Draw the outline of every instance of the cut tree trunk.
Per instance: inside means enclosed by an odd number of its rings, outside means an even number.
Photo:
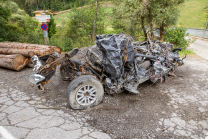
[[[24,56],[25,57],[29,58],[33,56],[34,55],[41,56],[45,55],[50,54],[50,51],[37,49],[38,50],[30,49],[18,49],[4,48],[0,48],[0,54],[4,54],[8,55],[15,54],[20,54]]]
[[[23,55],[23,56],[28,58],[34,55],[36,53],[34,52],[30,49],[29,50],[27,49],[19,49],[5,48],[0,48],[0,54],[10,55],[13,54],[19,54]]]
[[[40,45],[36,44],[19,43],[14,42],[10,43],[8,42],[4,42],[6,43],[0,43],[0,50],[1,48],[5,48],[20,49],[31,49],[32,51],[39,50],[43,50],[51,52],[49,53],[58,52],[59,54],[61,53],[61,49],[59,47],[55,46]]]
[[[18,54],[14,55],[4,55],[0,54],[0,67],[1,67],[13,70],[19,71],[23,69],[26,65],[28,61],[28,59],[24,57],[23,56]]]
[[[22,43],[18,43],[12,42],[14,43],[10,43],[4,42],[6,43],[0,43],[0,48],[6,48],[21,49],[37,49],[50,51],[51,53],[55,50],[52,49],[55,49],[50,46],[41,45],[33,44]]]

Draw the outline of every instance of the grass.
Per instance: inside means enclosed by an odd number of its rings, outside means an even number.
[[[186,0],[184,4],[180,6],[180,15],[176,25],[177,26],[179,25],[186,28],[195,28],[204,29],[206,24],[207,18],[208,18],[207,14],[204,9],[205,6],[208,5],[208,0]],[[61,14],[54,16],[55,22],[58,26],[63,26],[63,25],[68,19],[68,15],[69,17],[72,12],[70,11],[63,14]],[[106,24],[111,16],[113,12],[113,5],[102,4],[105,9],[105,14],[108,13],[105,17],[104,15],[104,23]],[[110,20],[107,26],[107,28],[111,28],[112,20]]]
[[[107,27],[111,26],[111,21],[113,20],[109,20],[111,16],[113,13],[113,4],[112,4],[108,2],[109,3],[103,4],[102,5],[102,6],[105,10],[106,11],[102,14],[105,15],[101,18],[104,18],[104,22],[105,24],[109,21],[108,25],[107,26]],[[68,11],[68,12],[62,14],[56,15],[54,16],[54,20],[57,26],[63,26],[65,22],[66,22],[68,21],[70,16],[72,13],[72,11]]]
[[[66,22],[68,21],[70,16],[72,13],[73,12],[69,11],[67,12],[62,14],[56,15],[53,17],[55,22],[57,26],[63,26],[65,23]]]
[[[195,54],[192,50],[186,49],[187,50],[183,50],[179,52],[179,56],[181,57],[184,57],[185,55],[194,54]]]
[[[181,13],[180,11],[180,16],[176,25],[181,25],[182,27],[189,28],[195,28],[204,29],[206,25],[207,18],[208,18],[206,13],[204,9],[205,6],[208,5],[208,1],[206,0],[186,0],[184,4],[180,6]]]

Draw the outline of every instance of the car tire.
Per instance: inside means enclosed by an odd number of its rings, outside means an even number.
[[[89,108],[96,106],[102,102],[104,95],[104,90],[102,85],[100,81],[94,77],[90,75],[83,75],[76,78],[69,84],[66,94],[69,106],[73,109],[77,109],[81,110]]]

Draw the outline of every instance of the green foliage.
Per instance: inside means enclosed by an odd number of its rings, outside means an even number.
[[[66,33],[67,37],[72,39],[73,41],[74,47],[81,47],[88,46],[92,44],[92,36],[94,21],[95,10],[94,5],[84,7],[80,9],[75,9],[74,8],[73,13],[70,18],[69,16],[70,21],[67,25],[67,31]],[[104,27],[103,18],[100,16],[103,11],[103,10],[99,5],[98,12],[96,27],[96,33],[94,34],[103,34],[104,32]]]
[[[0,23],[0,35],[1,41],[14,41],[21,42],[34,43],[43,44],[44,42],[42,35],[42,31],[40,30],[39,23],[36,19],[33,19],[27,15],[24,11],[25,10],[21,10],[16,3],[9,1],[7,1],[3,3],[0,3],[0,12],[2,16],[0,18],[1,18]]]
[[[204,9],[206,13],[207,19],[208,17],[208,2],[207,2],[205,7],[204,8]]]
[[[162,35],[163,35],[163,31],[166,26],[175,24],[179,14],[178,5],[179,5],[185,1],[183,0],[159,0],[161,1],[155,0],[147,0],[149,1],[143,0],[124,0],[121,2],[117,2],[116,0],[116,9],[114,12],[114,23],[113,27],[117,30],[121,29],[122,30],[128,33],[128,34],[136,36],[136,38],[142,38],[142,36],[137,36],[140,35],[144,35],[146,38],[146,30],[148,29],[150,32],[150,38],[153,37],[153,28],[161,28]],[[143,34],[140,32],[143,31]]]
[[[18,31],[19,31],[19,28],[17,26],[10,24],[9,24],[8,20],[11,16],[11,13],[9,9],[5,7],[4,8],[2,3],[0,3],[0,16],[1,14],[0,19],[0,41],[6,41],[13,40],[13,41],[17,40],[16,36]]]
[[[179,56],[182,57],[189,54],[196,54],[191,50],[187,49],[185,50],[179,51]]]
[[[73,49],[73,43],[71,38],[69,38],[65,35],[65,31],[64,27],[57,27],[57,33],[51,37],[49,41],[50,41],[50,45],[56,46],[60,47],[62,51],[69,51]]]
[[[71,51],[73,48],[72,44],[72,40],[66,36],[62,36],[58,38],[56,36],[52,36],[50,40],[50,45],[56,46],[60,47],[62,51]]]
[[[47,23],[48,27],[48,34],[49,40],[56,32],[56,24],[55,24],[53,16],[51,16],[50,22]]]
[[[160,0],[160,1],[156,3],[159,4],[159,9],[158,7],[155,11],[156,15],[156,18],[154,19],[156,24],[160,26],[163,22],[164,23],[164,27],[170,26],[171,25],[175,25],[177,20],[179,16],[179,12],[178,5],[182,3],[184,3],[185,0],[178,0],[172,1]]]
[[[54,12],[62,11],[68,9],[70,9],[83,6],[91,3],[91,1],[83,0],[40,0],[11,0],[18,4],[20,8],[25,10],[27,14],[31,15],[29,16],[34,16],[33,12],[37,10],[52,10]]]
[[[115,32],[117,31],[112,28],[106,28],[105,31],[104,35],[105,34],[118,34]]]
[[[181,27],[177,27],[175,28],[167,28],[165,32],[164,39],[167,42],[173,43],[175,46],[176,47],[182,48],[184,50],[189,46],[192,41],[189,39],[185,39],[185,36],[189,35],[185,33],[186,31],[186,29]]]
[[[18,23],[19,27],[21,27],[21,31],[19,35],[19,42],[29,43],[38,44],[44,44],[44,39],[42,30],[41,30],[39,22],[35,19],[33,19],[30,17],[28,15],[22,23]]]

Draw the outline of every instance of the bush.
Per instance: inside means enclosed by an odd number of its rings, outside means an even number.
[[[71,38],[69,38],[66,36],[62,36],[56,37],[58,36],[52,36],[50,40],[50,45],[56,46],[60,47],[62,51],[71,51],[73,48],[73,46]]]
[[[88,45],[92,44],[92,37],[94,22],[95,8],[93,3],[91,6],[87,6],[80,9],[75,9],[74,8],[73,13],[69,19],[70,19],[70,21],[67,25],[66,32],[66,36],[71,39],[73,43],[73,47],[81,47],[90,46]],[[104,32],[104,24],[102,16],[101,18],[100,16],[103,11],[102,7],[100,6],[99,5],[98,10],[96,26],[96,30],[95,34],[103,34]]]
[[[51,16],[50,22],[47,23],[48,27],[48,34],[49,40],[55,33],[56,35],[56,22],[55,24],[54,19],[52,15]]]
[[[165,30],[164,39],[167,42],[173,43],[175,46],[176,47],[182,48],[184,50],[190,45],[191,41],[190,39],[185,39],[185,36],[189,35],[185,33],[186,31],[186,29],[181,27],[177,27],[175,28],[168,28]]]

